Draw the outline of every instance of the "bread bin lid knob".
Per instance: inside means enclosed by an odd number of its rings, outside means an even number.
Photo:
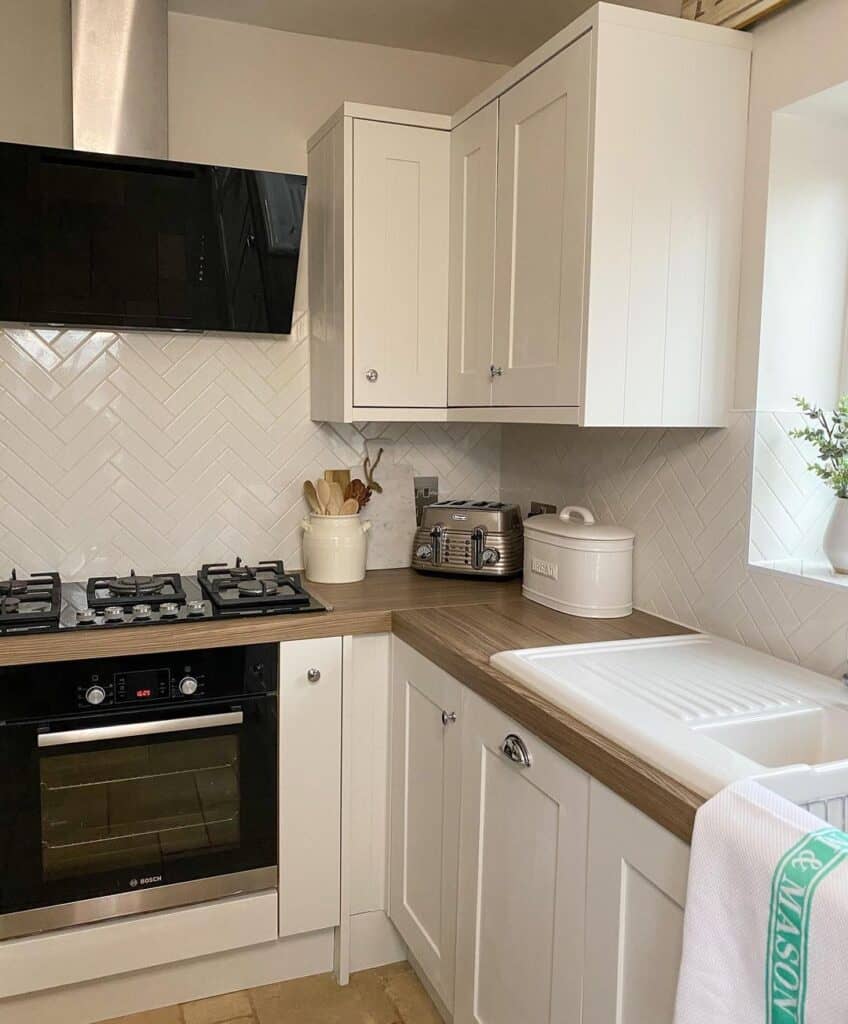
[[[525,522],[525,530],[576,540],[602,542],[634,542],[635,532],[629,528],[611,524],[599,524],[590,510],[584,507],[568,505],[563,508],[558,515],[551,514],[532,517]]]

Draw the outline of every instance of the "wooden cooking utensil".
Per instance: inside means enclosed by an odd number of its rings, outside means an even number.
[[[304,481],[304,496],[312,511],[317,514],[325,514],[325,510],[320,501],[314,483],[310,480]]]
[[[329,469],[324,471],[324,479],[330,483],[335,482],[339,484],[344,492],[350,481],[351,477],[349,469]]]
[[[342,486],[334,481],[329,483],[329,494],[328,509],[331,515],[340,515],[344,501]]]
[[[341,515],[353,515],[359,513],[359,504],[357,500],[351,497],[345,500],[342,505],[341,510]]]
[[[315,485],[317,497],[325,515],[329,513],[330,495],[330,485],[325,479],[319,479]]]

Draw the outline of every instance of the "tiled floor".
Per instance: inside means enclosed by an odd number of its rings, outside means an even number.
[[[442,1024],[441,1019],[409,965],[404,962],[354,974],[346,987],[338,987],[331,975],[320,975],[261,987],[115,1019],[106,1024]]]

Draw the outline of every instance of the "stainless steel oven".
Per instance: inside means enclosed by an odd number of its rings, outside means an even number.
[[[277,887],[277,645],[255,645],[177,653],[0,668],[0,939],[72,925]]]

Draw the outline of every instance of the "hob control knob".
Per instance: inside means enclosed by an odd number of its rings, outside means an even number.
[[[85,699],[88,704],[96,706],[104,702],[106,695],[105,689],[101,686],[97,685],[93,685],[86,690]]]
[[[182,695],[189,696],[195,694],[198,688],[198,682],[195,677],[188,675],[179,680],[179,690]]]

